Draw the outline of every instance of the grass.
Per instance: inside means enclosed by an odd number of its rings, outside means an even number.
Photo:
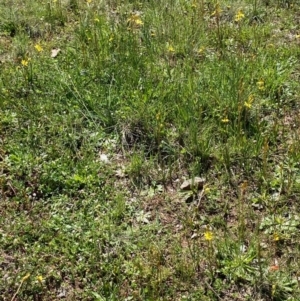
[[[0,300],[165,300],[299,300],[300,164],[299,49],[300,37],[298,1],[260,0],[222,1],[90,1],[72,0],[30,1],[8,0],[0,3],[0,171],[0,296]],[[179,189],[185,179],[205,178],[204,188]]]

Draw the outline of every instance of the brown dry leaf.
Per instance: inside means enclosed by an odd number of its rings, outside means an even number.
[[[51,51],[51,58],[56,58],[59,53],[61,50],[60,48],[53,48]]]
[[[269,267],[270,272],[271,271],[275,271],[279,270],[279,266],[277,265],[273,265]]]

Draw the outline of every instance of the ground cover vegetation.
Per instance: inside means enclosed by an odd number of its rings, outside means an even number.
[[[300,5],[298,1],[278,0],[243,0],[237,1],[171,0],[160,1],[110,0],[1,0],[0,5],[0,277],[0,300],[278,300],[299,300],[300,254],[299,234],[300,220],[300,129],[299,79],[300,75]]]

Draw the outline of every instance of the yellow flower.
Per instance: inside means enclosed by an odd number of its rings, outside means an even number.
[[[143,25],[143,23],[141,19],[139,18],[135,20],[135,24],[138,25]]]
[[[215,7],[215,9],[213,13],[212,12],[211,17],[215,16],[218,17],[219,17],[222,11],[221,7],[220,9],[220,5],[218,2]]]
[[[214,235],[213,232],[209,231],[206,231],[204,234],[204,236],[205,240],[210,241],[212,241],[214,239]]]
[[[275,232],[273,235],[273,240],[275,241],[279,241],[280,239],[280,238],[279,234]]]
[[[200,47],[198,51],[198,54],[202,54],[204,52],[205,48],[204,47]]]
[[[138,27],[144,24],[139,14],[132,14],[127,20],[127,22],[130,23],[128,24],[132,26],[136,26]]]
[[[168,51],[172,53],[176,52],[175,51],[174,47],[170,45],[168,47]]]
[[[23,282],[27,280],[30,276],[32,274],[28,273],[22,278],[21,282],[22,281]]]
[[[250,95],[247,101],[244,102],[244,106],[248,108],[249,110],[252,106],[252,104],[254,99],[253,95]]]
[[[94,20],[94,22],[98,22],[96,23],[100,22],[99,18],[95,17]]]
[[[23,59],[21,62],[21,64],[25,67],[27,67],[29,62],[29,60]]]
[[[204,191],[205,193],[209,193],[211,189],[210,188],[207,184],[205,185],[204,186]]]
[[[35,278],[41,283],[43,280],[43,279],[42,275],[40,275]]]
[[[262,79],[261,80],[257,82],[257,86],[259,90],[264,90],[265,89],[264,82]]]
[[[43,50],[43,49],[40,44],[36,44],[34,47],[38,52],[42,52]]]
[[[223,123],[228,123],[229,121],[230,120],[226,117],[221,120]]]
[[[246,16],[244,14],[240,9],[235,16],[235,22],[239,22]]]
[[[86,1],[89,5],[92,1],[93,0],[86,0]]]
[[[244,104],[244,106],[248,108],[249,110],[252,106],[252,104],[246,101]]]

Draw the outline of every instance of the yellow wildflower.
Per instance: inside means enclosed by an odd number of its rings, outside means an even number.
[[[207,193],[209,193],[211,189],[210,188],[207,184],[205,185],[204,185],[203,189],[204,187],[204,192]]]
[[[138,27],[144,24],[139,14],[132,14],[127,20],[127,22],[130,23],[128,24],[132,26],[136,26]]]
[[[198,54],[202,54],[204,52],[205,48],[204,47],[200,47],[198,51]]]
[[[94,22],[98,22],[96,23],[100,22],[99,18],[97,17],[96,17],[94,18]]]
[[[218,18],[220,15],[222,11],[222,10],[219,3],[217,3],[215,7],[215,9],[211,15],[211,17],[217,16],[216,17]]]
[[[42,52],[43,50],[43,49],[40,44],[36,44],[34,47],[38,52]]]
[[[43,280],[43,277],[44,276],[40,275],[35,278],[38,280],[41,284]]]
[[[244,14],[240,9],[235,16],[235,22],[239,22],[246,16]]]
[[[252,106],[252,104],[254,99],[253,95],[250,95],[247,101],[244,102],[244,106],[248,108],[249,110]]]
[[[206,231],[204,234],[204,236],[205,240],[210,241],[212,241],[214,239],[214,235],[213,232],[209,231]]]
[[[92,1],[93,0],[86,0],[86,1],[89,5]]]
[[[223,123],[228,123],[229,121],[230,120],[226,117],[221,120]]]
[[[25,67],[27,67],[29,62],[29,58],[28,60],[24,59],[21,61],[21,64]]]
[[[135,24],[138,25],[143,25],[143,23],[141,19],[139,18],[135,20]]]
[[[280,238],[279,234],[275,232],[273,235],[273,240],[275,241],[279,241],[280,239]]]
[[[257,86],[259,90],[264,90],[265,89],[264,82],[262,79],[257,82]]]
[[[173,46],[169,45],[168,47],[168,51],[173,53],[174,51],[175,53],[175,50]]]
[[[248,108],[249,110],[252,106],[252,104],[246,101],[244,104],[244,106]]]

